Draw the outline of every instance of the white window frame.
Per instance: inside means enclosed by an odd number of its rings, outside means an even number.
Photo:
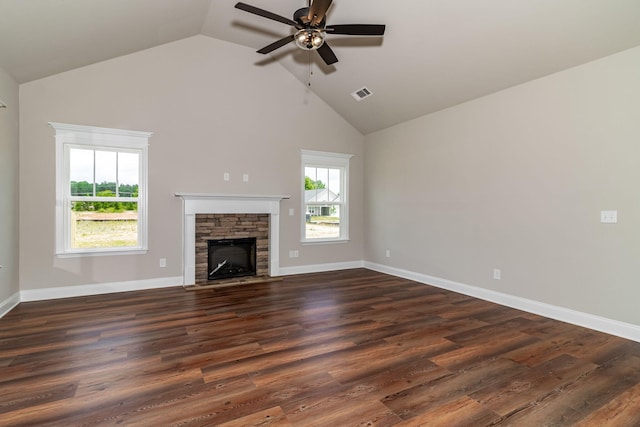
[[[349,241],[349,199],[348,195],[349,183],[349,169],[350,159],[354,156],[350,154],[305,150],[301,150],[301,171],[302,175],[301,180],[301,242],[305,244],[322,243],[337,243]],[[305,190],[305,167],[336,168],[341,170],[340,207],[340,236],[333,238],[306,238],[306,213]]]
[[[55,131],[56,153],[56,205],[55,209],[56,229],[56,256],[61,257],[143,254],[148,252],[148,205],[147,201],[148,185],[148,141],[153,133],[145,132],[48,122]],[[104,148],[108,150],[134,151],[139,153],[138,214],[138,246],[132,247],[86,248],[71,248],[71,208],[69,153],[71,148],[85,148],[93,150]]]

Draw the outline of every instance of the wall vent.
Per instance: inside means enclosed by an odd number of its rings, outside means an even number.
[[[360,101],[372,95],[372,93],[368,88],[364,87],[361,88],[351,94],[357,101]]]

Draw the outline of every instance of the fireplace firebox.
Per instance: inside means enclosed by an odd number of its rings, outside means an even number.
[[[256,238],[235,238],[232,239],[208,240],[208,280],[214,280],[250,276],[256,276]]]

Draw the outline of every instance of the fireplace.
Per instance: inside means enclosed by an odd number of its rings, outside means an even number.
[[[239,238],[232,239],[208,240],[208,280],[214,280],[250,276],[255,276],[257,271],[256,256],[256,238]]]
[[[256,214],[237,213],[233,214],[196,214],[195,227],[195,284],[205,285],[209,282],[224,279],[230,279],[252,275],[264,278],[270,276],[269,267],[269,235],[270,221],[269,214]],[[211,259],[212,242],[217,242],[220,247],[216,249],[222,252]],[[239,271],[238,263],[244,263],[242,270],[251,269],[251,272]],[[233,272],[224,270],[229,268],[232,261],[234,262]],[[217,272],[221,274],[212,274],[213,270],[218,269],[218,264],[222,264]]]
[[[290,197],[275,195],[246,195],[195,193],[175,193],[175,196],[182,199],[183,215],[183,283],[185,287],[207,284],[207,240],[220,240],[235,238],[257,237],[257,276],[273,277],[279,275],[279,231],[280,201]],[[240,230],[233,226],[234,232],[223,231],[230,222],[240,223]],[[248,218],[254,214],[265,215],[260,218]],[[210,224],[201,229],[203,221]],[[253,230],[248,230],[250,223]],[[204,251],[204,258],[200,255]]]

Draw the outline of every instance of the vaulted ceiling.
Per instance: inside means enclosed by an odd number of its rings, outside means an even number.
[[[635,0],[366,0],[334,0],[327,17],[328,24],[377,23],[387,25],[384,38],[328,35],[327,39],[340,61],[327,67],[316,54],[303,51],[290,44],[267,56],[256,53],[254,65],[260,67],[283,67],[318,95],[356,128],[365,134],[531,80],[640,45],[640,1]],[[22,83],[194,35],[200,34],[257,49],[289,34],[292,27],[235,9],[236,0],[0,0],[0,66]],[[306,6],[306,0],[244,0],[244,2],[289,18],[297,8]],[[366,86],[374,95],[358,103],[350,93]]]

